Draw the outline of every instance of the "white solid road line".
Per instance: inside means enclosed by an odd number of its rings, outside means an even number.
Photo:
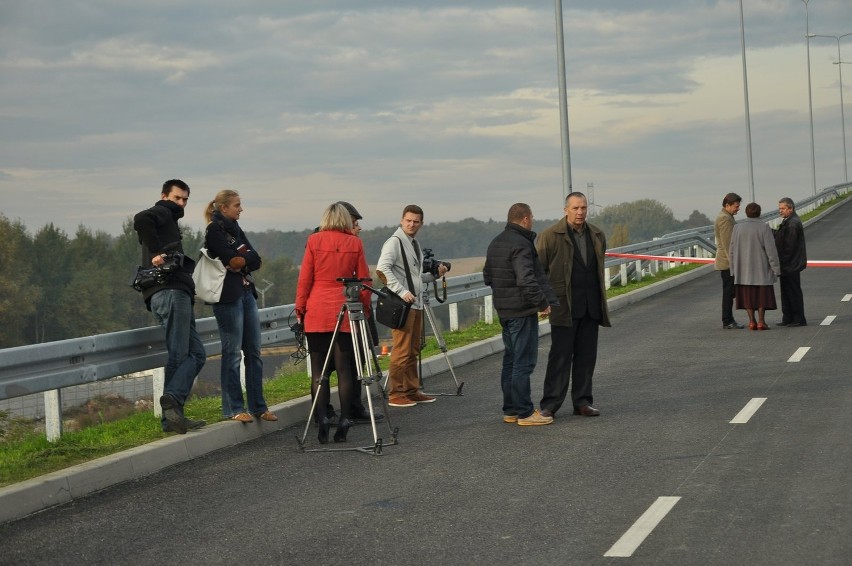
[[[729,423],[732,424],[746,424],[751,418],[767,399],[768,398],[753,398],[742,409]]]
[[[630,557],[639,546],[682,497],[676,496],[664,496],[658,498],[604,555],[606,557]]]
[[[810,349],[810,347],[801,347],[796,350],[796,352],[786,361],[791,362],[799,362],[805,355]]]
[[[824,326],[828,326],[829,325],[836,319],[836,315],[829,315],[822,321],[820,325]]]

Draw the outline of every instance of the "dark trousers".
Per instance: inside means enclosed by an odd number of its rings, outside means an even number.
[[[567,395],[569,383],[571,387],[571,396],[574,409],[593,404],[592,379],[596,363],[599,327],[599,321],[587,315],[580,319],[573,319],[573,327],[551,325],[551,347],[549,352],[542,397],[540,404],[541,410],[549,410],[555,413],[562,405]]]
[[[782,322],[787,323],[797,323],[806,324],[804,309],[803,293],[801,287],[800,272],[789,275],[783,275],[779,278],[780,282],[780,290],[782,306]]]
[[[722,284],[722,324],[726,325],[734,322],[733,312],[734,292],[734,278],[731,274],[729,269],[719,271],[721,276]]]

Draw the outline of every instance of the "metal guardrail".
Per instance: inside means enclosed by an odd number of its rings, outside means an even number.
[[[163,330],[157,326],[139,329],[0,350],[0,400],[53,391],[162,367],[167,360]],[[683,255],[692,254],[699,250],[711,255],[715,253],[716,246],[713,240],[713,225],[669,234],[651,241],[615,248],[608,251],[622,253],[660,255],[679,252]],[[263,345],[293,343],[295,338],[289,327],[291,314],[294,308],[293,304],[260,309]],[[451,305],[490,296],[492,290],[484,285],[482,272],[447,278],[447,304]],[[222,353],[215,317],[196,320],[196,325],[208,355]],[[797,210],[804,214],[836,196],[845,194],[852,190],[852,182],[827,188],[817,195],[797,203]],[[625,264],[636,264],[637,260],[621,258],[608,258],[604,265],[609,268]],[[761,216],[771,223],[779,217],[777,211]],[[626,280],[628,273],[624,265],[621,277]]]

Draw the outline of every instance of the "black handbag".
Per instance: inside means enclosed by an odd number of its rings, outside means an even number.
[[[376,321],[392,329],[399,329],[404,327],[409,312],[412,304],[405,301],[387,287],[383,287],[380,291],[387,296],[378,298],[375,315]]]
[[[413,303],[409,303],[404,300],[398,295],[385,286],[380,291],[387,296],[378,298],[375,314],[376,321],[392,329],[399,329],[404,327],[409,312]],[[400,248],[406,273],[407,282],[409,286],[409,291],[413,293],[413,283],[405,252],[400,239]]]

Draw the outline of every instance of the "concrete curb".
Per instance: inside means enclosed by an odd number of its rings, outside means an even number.
[[[170,437],[2,488],[0,488],[0,523],[12,521],[51,507],[66,503],[120,483],[141,478],[163,469],[221,449],[233,446],[303,422],[310,409],[310,396],[284,402],[269,409],[280,418],[277,422],[256,421],[250,424],[224,421],[207,426],[200,430]],[[711,264],[617,297],[609,301],[609,309],[613,312],[651,296],[703,276],[714,269]],[[454,369],[504,350],[501,335],[476,343],[448,351],[447,355]],[[448,361],[442,353],[422,361],[422,375],[424,379],[448,371]],[[542,323],[540,327],[540,335],[550,334],[550,323]]]

